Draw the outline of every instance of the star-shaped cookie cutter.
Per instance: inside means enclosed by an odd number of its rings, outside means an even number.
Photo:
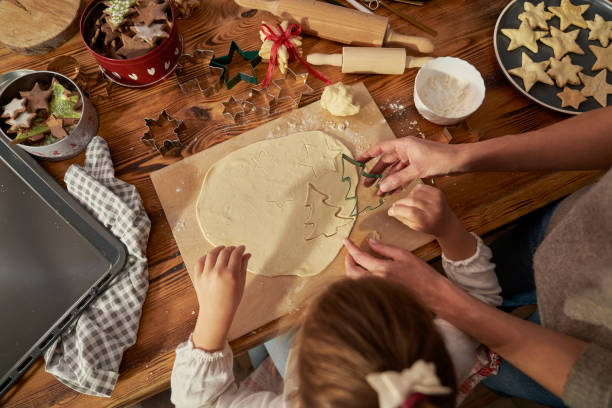
[[[267,93],[265,89],[255,88],[251,88],[248,96],[243,103],[243,106],[248,106],[250,111],[256,112],[262,112],[269,116],[271,109],[271,105],[276,98],[271,94]]]
[[[242,51],[236,42],[232,41],[227,55],[211,59],[210,66],[220,68],[223,70],[222,79],[225,85],[228,90],[232,89],[240,80],[256,85],[258,84],[255,68],[261,61],[261,57],[259,55],[259,51]],[[240,72],[231,78],[229,78],[228,66],[232,63],[233,58],[237,52],[245,61],[249,61],[252,75]]]
[[[211,65],[214,55],[213,51],[201,49],[195,49],[193,54],[183,54],[179,59],[175,72],[175,76],[180,89],[185,94],[194,89],[198,88],[204,97],[209,97],[220,90],[221,79],[224,72],[223,68]],[[200,76],[194,76],[193,78],[185,79],[184,76],[190,76],[187,72],[190,68],[198,65],[204,65],[204,70],[203,77],[207,80],[204,84]],[[213,80],[208,81],[209,77]]]
[[[142,142],[154,148],[157,152],[163,156],[169,151],[182,145],[180,138],[181,133],[185,131],[186,127],[182,120],[176,119],[169,115],[165,109],[164,109],[156,119],[149,118],[145,118],[145,123],[148,129],[141,138]],[[163,139],[161,145],[157,142],[155,134],[157,130],[156,128],[161,128],[158,130],[163,130],[165,124],[173,124],[172,134],[174,137],[170,136]]]
[[[288,67],[284,78],[275,79],[271,81],[278,89],[278,95],[276,95],[276,100],[289,99],[298,107],[302,97],[302,95],[312,95],[314,91],[307,83],[308,73],[297,74]],[[299,89],[306,89],[300,92]]]
[[[230,118],[236,123],[236,117],[245,113],[242,101],[235,99],[233,95],[226,101],[221,103],[224,109],[222,114]]]

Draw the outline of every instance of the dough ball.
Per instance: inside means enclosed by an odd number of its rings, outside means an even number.
[[[353,103],[353,96],[350,88],[340,82],[325,87],[321,97],[321,106],[335,116],[349,116],[357,114],[361,110],[359,106]]]

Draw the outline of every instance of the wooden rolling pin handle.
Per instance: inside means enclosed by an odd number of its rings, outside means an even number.
[[[421,53],[430,53],[434,51],[434,46],[432,41],[424,37],[415,36],[411,36],[398,33],[389,28],[388,28],[385,36],[384,45],[392,43],[403,45],[415,50]]]
[[[415,57],[407,56],[406,61],[406,68],[414,68],[421,67],[434,58],[430,57]]]
[[[242,7],[250,9],[254,9],[267,11],[274,15],[277,15],[279,4],[279,0],[234,0],[236,4]]]
[[[328,54],[314,53],[308,55],[306,59],[309,64],[316,65],[329,65],[334,66],[341,67],[343,62],[343,58],[342,54]]]

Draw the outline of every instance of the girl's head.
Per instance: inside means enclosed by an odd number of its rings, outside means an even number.
[[[302,408],[353,408],[378,406],[378,397],[375,391],[366,381],[366,375],[374,372],[393,371],[400,372],[420,359],[434,363],[441,384],[452,388],[453,394],[429,398],[437,407],[454,406],[456,382],[452,364],[441,337],[434,327],[432,315],[404,287],[380,278],[369,277],[356,280],[342,280],[332,285],[310,305],[298,337],[297,367],[300,384],[298,392],[298,399]]]

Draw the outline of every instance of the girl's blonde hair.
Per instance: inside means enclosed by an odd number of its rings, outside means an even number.
[[[302,408],[369,408],[378,406],[378,396],[366,381],[366,374],[391,370],[400,372],[419,359],[434,363],[441,384],[453,388],[453,394],[429,399],[433,404],[442,407],[453,407],[455,402],[456,382],[452,363],[440,335],[434,327],[432,314],[426,309],[402,286],[380,278],[369,277],[356,280],[347,279],[334,283],[310,305],[297,338],[297,367],[300,384],[297,396]]]

